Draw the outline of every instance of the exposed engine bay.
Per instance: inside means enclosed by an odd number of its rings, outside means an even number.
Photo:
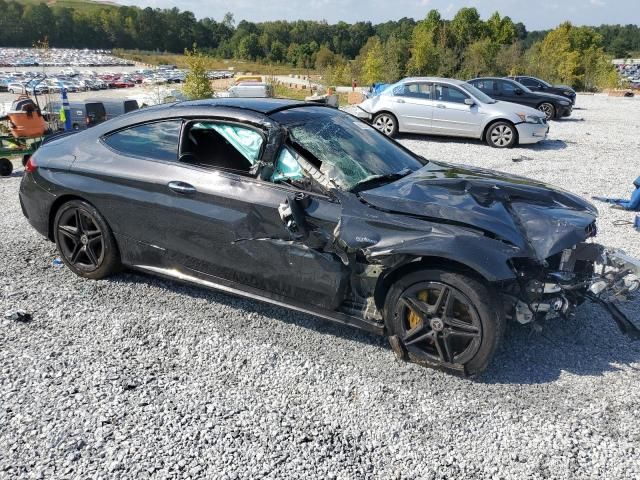
[[[557,316],[567,318],[573,317],[575,308],[587,299],[603,305],[610,313],[622,332],[634,338],[640,338],[640,332],[618,308],[616,302],[629,300],[632,295],[640,290],[640,261],[627,255],[622,251],[610,249],[595,243],[580,243],[572,248],[566,249],[550,260],[545,268],[537,273],[520,270],[520,295],[516,297],[506,294],[513,305],[512,318],[521,324],[530,324],[547,317]]]

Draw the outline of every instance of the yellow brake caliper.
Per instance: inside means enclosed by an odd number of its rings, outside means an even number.
[[[414,310],[409,309],[408,318],[408,325],[410,330],[414,329],[421,323],[421,319],[419,315],[413,311]],[[419,301],[428,302],[428,290],[423,290],[418,293],[417,297]]]

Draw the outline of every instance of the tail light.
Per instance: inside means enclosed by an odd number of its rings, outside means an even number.
[[[36,162],[33,156],[30,156],[27,161],[24,168],[25,168],[25,172],[30,173],[36,172],[37,166]]]

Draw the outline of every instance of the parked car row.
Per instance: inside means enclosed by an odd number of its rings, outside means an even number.
[[[553,87],[534,77],[525,78],[537,81],[537,92],[511,78],[483,77],[466,81],[432,77],[407,78],[388,86],[358,105],[356,116],[372,123],[374,127],[390,137],[400,132],[477,138],[496,148],[508,148],[520,144],[536,143],[545,138],[549,130],[548,120],[571,116],[576,93],[567,87]],[[562,91],[563,95],[558,95],[552,92]]]
[[[624,78],[629,81],[632,87],[636,88],[640,88],[640,60],[636,59],[634,60],[627,60],[624,62],[615,64],[619,74]]]
[[[0,48],[0,67],[50,66],[54,67],[61,66],[77,66],[81,67],[92,66],[125,66],[134,65],[131,61],[112,56],[110,51],[106,50],[72,49],[66,49],[54,48],[46,49],[20,48]]]

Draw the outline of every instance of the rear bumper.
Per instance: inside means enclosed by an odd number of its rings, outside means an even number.
[[[23,213],[32,227],[42,235],[48,238],[49,234],[49,213],[50,207],[55,197],[37,185],[33,178],[32,174],[25,173],[20,186],[19,197],[20,205]]]
[[[539,124],[521,123],[516,125],[518,132],[518,138],[520,144],[533,144],[545,139],[548,133],[549,129],[549,124]]]

